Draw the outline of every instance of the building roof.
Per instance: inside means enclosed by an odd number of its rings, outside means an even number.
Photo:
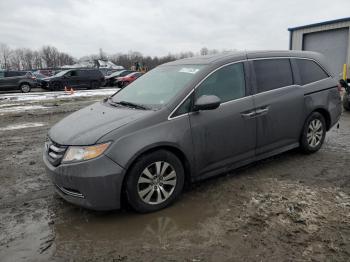
[[[327,21],[316,23],[300,26],[296,27],[288,28],[288,31],[293,31],[301,29],[313,27],[327,25],[337,23],[343,22],[347,22],[350,21],[350,17],[346,17],[348,18],[344,18],[333,20]]]

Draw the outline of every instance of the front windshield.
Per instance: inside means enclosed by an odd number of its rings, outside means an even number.
[[[55,75],[55,76],[59,76],[57,77],[65,75],[69,70],[65,70],[60,72],[56,74]]]
[[[117,93],[112,98],[113,102],[117,102],[124,101],[136,104],[152,106],[158,107],[167,104],[178,92],[184,88],[187,83],[194,78],[197,73],[203,68],[203,65],[176,65],[172,66],[161,66],[154,69],[139,78]]]

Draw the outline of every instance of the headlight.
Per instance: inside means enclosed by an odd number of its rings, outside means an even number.
[[[103,143],[105,144],[100,144],[92,146],[70,146],[65,154],[64,159],[63,157],[62,163],[73,162],[87,160],[95,158],[103,154],[103,153],[109,147],[110,143]]]

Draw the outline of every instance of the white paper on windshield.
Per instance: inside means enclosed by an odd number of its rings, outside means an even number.
[[[199,70],[200,69],[193,68],[189,68],[183,67],[185,68],[182,68],[178,71],[184,73],[196,74]]]

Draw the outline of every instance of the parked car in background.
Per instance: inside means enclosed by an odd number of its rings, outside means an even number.
[[[136,72],[133,70],[122,70],[113,73],[107,76],[105,76],[105,86],[115,86],[117,85],[116,80],[118,77],[122,77],[134,72]]]
[[[46,76],[46,77],[50,77],[54,75],[60,71],[60,70],[44,69],[40,69],[36,71],[35,72],[35,73],[39,73]]]
[[[36,72],[32,72],[33,76],[36,78],[38,85],[38,87],[43,87],[41,86],[45,85],[45,81],[42,79],[47,78],[47,76],[43,74],[38,71],[34,71]]]
[[[125,76],[121,76],[117,77],[116,81],[116,85],[120,88],[123,88],[134,81],[138,78],[144,74],[140,72],[134,72]]]
[[[259,52],[239,52],[179,60],[159,66],[110,97],[71,114],[52,127],[49,132],[43,156],[47,172],[52,180],[59,195],[71,203],[97,210],[120,209],[122,197],[138,212],[149,212],[159,210],[174,202],[181,192],[185,183],[208,178],[248,164],[298,147],[307,154],[316,153],[322,146],[327,133],[338,121],[342,111],[340,94],[337,87],[337,82],[331,74],[324,57],[318,53],[298,51],[263,51]]]
[[[71,69],[62,71],[51,77],[46,78],[42,79],[42,87],[46,89],[53,90],[61,90],[65,88],[65,87],[70,88],[74,88],[76,89],[81,88],[96,89],[103,85],[105,80],[103,74],[97,69]]]
[[[37,81],[35,76],[30,72],[26,71],[0,71],[0,91],[20,90],[21,92],[25,93],[30,92],[31,89],[38,86],[38,81]]]
[[[343,98],[343,106],[346,111],[350,111],[350,79],[347,79],[346,81],[342,79],[342,80],[339,81],[340,87],[344,88],[345,92]]]
[[[113,73],[124,70],[124,68],[119,69],[103,68],[99,68],[100,72],[101,71],[104,76],[107,76]]]

